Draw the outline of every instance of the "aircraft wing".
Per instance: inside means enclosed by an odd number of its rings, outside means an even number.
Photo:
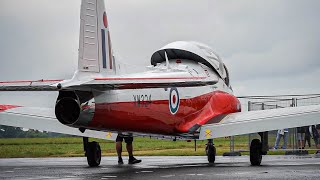
[[[56,118],[54,114],[54,108],[43,108],[23,107],[8,105],[0,105],[0,124],[8,126],[19,127],[36,130],[53,132],[58,133],[85,137],[89,137],[101,139],[111,140],[115,140],[117,136],[117,133],[106,132],[90,130],[87,130],[83,133],[79,131],[79,129],[66,126],[60,123]]]
[[[56,86],[52,86],[50,85],[55,84],[60,82],[63,80],[39,80],[35,81],[12,81],[0,82],[0,91],[56,91],[58,90]]]
[[[205,124],[200,127],[200,133],[199,138],[200,140],[221,137],[240,135],[252,133],[269,131],[273,130],[298,127],[320,124],[320,105],[313,105],[311,106],[293,107],[289,108],[275,109],[254,111],[242,112],[234,113],[226,115],[221,115],[210,120]]]
[[[129,76],[123,77],[119,77],[101,78],[87,78],[79,80],[80,79],[60,80],[48,80],[26,81],[14,81],[0,82],[0,91],[56,91],[66,89],[72,90],[89,91],[93,89],[101,90],[116,89],[130,89],[153,88],[180,87],[186,87],[203,86],[216,84],[219,80],[217,79],[205,77],[188,77],[184,76],[180,77],[147,77],[141,77]]]
[[[107,87],[111,89],[130,89],[151,88],[156,88],[177,87],[188,87],[201,86],[212,85],[218,82],[216,81],[208,80],[207,81],[205,77],[181,77],[171,78],[167,77],[169,78],[97,78],[90,82],[93,86],[94,87]]]
[[[219,80],[218,77],[209,77],[204,75],[200,75],[192,76],[188,72],[182,71],[184,72],[178,72],[158,73],[150,72],[134,74],[130,74],[119,76],[102,77],[96,76],[92,76],[85,78],[78,79],[74,78],[70,80],[67,80],[51,85],[55,87],[60,87],[60,89],[86,91],[90,91],[93,89],[99,90],[120,89],[132,89],[155,88],[180,87],[185,87],[204,86],[216,84]],[[78,75],[73,77],[79,77]]]

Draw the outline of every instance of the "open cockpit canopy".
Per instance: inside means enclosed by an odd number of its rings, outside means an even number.
[[[211,69],[219,74],[221,78],[225,79],[226,82],[229,82],[228,71],[226,67],[219,56],[208,46],[207,45],[196,42],[190,41],[179,41],[171,43],[170,43],[154,53],[151,58],[151,64],[155,66],[159,63],[166,62],[165,53],[166,52],[169,59],[185,59],[195,61],[203,64],[211,68]]]

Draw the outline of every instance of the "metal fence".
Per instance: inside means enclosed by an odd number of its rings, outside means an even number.
[[[247,106],[248,111],[264,110],[271,109],[292,107],[314,105],[320,104],[320,94],[313,94],[311,95],[294,95],[272,96],[259,96],[243,97],[239,97],[243,107]],[[256,138],[260,139],[259,135],[257,133],[253,134],[250,134],[246,136],[240,136],[230,137],[230,153],[225,154],[231,154],[236,155],[240,154],[238,152],[248,151],[249,149],[251,140]],[[281,150],[288,152],[291,150],[291,152],[295,152],[299,149],[297,138],[297,129],[292,127],[289,131],[288,142],[286,150]],[[269,136],[268,141],[269,149],[273,149],[277,133],[277,130],[268,132]],[[305,150],[316,150],[315,145],[313,140],[311,138],[310,146],[309,148],[309,143],[305,142]],[[237,145],[236,142],[243,141],[244,139],[247,140],[247,147]],[[283,142],[283,138],[282,138],[279,145],[280,149]],[[278,149],[273,151],[279,151]],[[247,108],[242,108],[245,110]]]

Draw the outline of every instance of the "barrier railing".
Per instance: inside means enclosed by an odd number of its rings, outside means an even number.
[[[270,96],[252,96],[238,97],[242,104],[242,109],[250,111],[271,109],[292,107],[312,105],[316,105],[320,104],[320,94],[311,94],[307,95],[292,95]],[[298,128],[290,128],[287,135],[288,139],[286,146],[284,148],[283,145],[284,140],[282,137],[280,140],[279,146],[275,147],[276,136],[278,131],[272,131],[268,132],[268,142],[270,153],[275,152],[284,151],[285,154],[302,154],[311,153],[317,150],[312,134],[304,133],[303,136],[308,141],[304,141],[302,147],[298,138]],[[224,155],[241,155],[240,152],[244,152],[249,151],[250,144],[252,139],[256,138],[260,138],[258,134],[250,134],[245,136],[240,136],[230,137],[230,152],[225,153]],[[244,140],[248,141],[247,142],[247,146],[245,147],[237,145],[236,143]],[[309,127],[305,127],[304,130],[308,132]],[[303,147],[305,149],[299,149]]]

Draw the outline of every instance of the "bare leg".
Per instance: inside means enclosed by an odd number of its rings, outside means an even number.
[[[298,140],[298,148],[301,149],[301,142],[302,141]]]
[[[134,158],[133,153],[133,144],[131,143],[127,143],[126,146],[127,152],[128,150],[129,160],[129,164],[134,164],[142,162],[140,161],[142,160],[137,160],[139,159]]]
[[[127,142],[126,147],[129,157],[133,157],[133,147],[132,143],[128,143]]]
[[[122,142],[120,141],[118,142],[116,142],[116,149],[118,157],[121,158],[122,154]]]

